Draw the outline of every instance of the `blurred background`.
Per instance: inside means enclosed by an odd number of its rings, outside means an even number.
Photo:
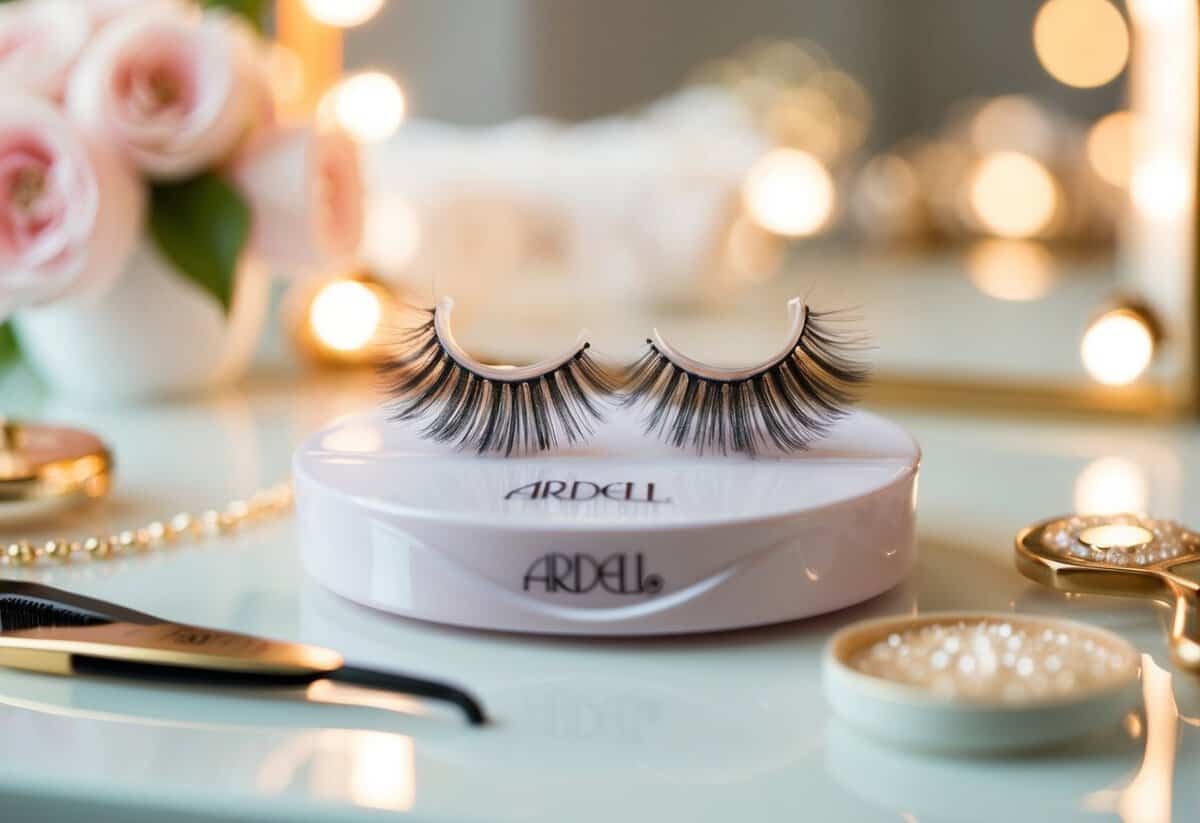
[[[735,11],[718,0],[617,0],[601,4],[577,0],[283,0],[277,10],[285,91],[345,125],[367,145],[370,197],[363,272],[418,304],[447,293],[459,298],[461,336],[485,358],[525,362],[562,347],[587,325],[601,350],[618,360],[630,357],[656,324],[701,358],[743,364],[773,349],[786,326],[785,300],[799,293],[820,309],[850,308],[876,345],[876,396],[940,403],[1084,408],[1137,413],[1188,412],[1195,408],[1195,268],[1192,249],[1196,129],[1196,7],[1185,0],[1015,0],[1006,3],[744,0]]]
[[[808,0],[746,0],[734,14],[719,0],[612,0],[601,5],[581,0],[404,0],[384,4],[370,24],[346,31],[346,62],[350,70],[384,66],[403,79],[411,101],[422,115],[465,125],[492,125],[531,114],[577,121],[621,112],[675,92],[706,63],[731,57],[749,44],[770,39],[804,40],[859,83],[872,103],[873,123],[864,148],[877,151],[913,135],[938,129],[954,105],[968,99],[1020,92],[1028,94],[1067,115],[1091,122],[1127,103],[1121,76],[1127,49],[1115,49],[1106,82],[1084,89],[1061,82],[1046,70],[1032,47],[1032,26],[1042,3],[1036,0],[973,4],[944,0],[897,3],[886,0],[855,0],[837,5]],[[1087,40],[1096,5],[1084,5],[1071,25]]]

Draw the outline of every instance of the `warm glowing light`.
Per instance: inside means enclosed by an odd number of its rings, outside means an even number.
[[[1146,546],[1155,540],[1155,534],[1144,527],[1128,524],[1118,524],[1110,523],[1087,528],[1080,532],[1078,536],[1079,542],[1093,549],[1103,550],[1120,549],[1130,551]]]
[[[1108,515],[1128,513],[1143,513],[1147,510],[1149,494],[1147,477],[1140,466],[1131,460],[1121,457],[1109,456],[1094,460],[1086,465],[1076,479],[1074,490],[1075,509],[1079,514],[1098,515]]]
[[[1169,26],[1186,25],[1195,18],[1195,8],[1190,0],[1128,0],[1129,12],[1133,17],[1135,24],[1140,24],[1149,28],[1169,28]]]
[[[320,105],[320,113],[323,119],[331,119],[360,141],[370,142],[383,140],[395,133],[403,121],[407,110],[407,102],[403,91],[392,77],[381,72],[370,71],[354,75],[344,80],[328,92]]]
[[[355,745],[351,755],[350,796],[355,804],[370,808],[389,810],[409,810],[414,806],[416,789],[414,748],[412,739],[405,736],[375,732],[357,732],[355,736]]]
[[[1101,315],[1087,330],[1081,343],[1081,356],[1084,367],[1093,379],[1106,385],[1115,386],[1127,385],[1137,379],[1148,367],[1154,354],[1154,342],[1151,330],[1146,322],[1136,313],[1126,309],[1118,309]]]
[[[1036,53],[1043,67],[1056,79],[1069,86],[1087,88],[1104,85],[1116,77],[1124,68],[1129,58],[1130,40],[1128,28],[1119,10],[1108,0],[1049,0],[1039,11],[1034,23],[1033,40]]]
[[[1180,742],[1179,713],[1172,682],[1171,673],[1157,665],[1150,654],[1142,654],[1142,687],[1146,716],[1146,743],[1141,767],[1122,792],[1115,810],[1124,823],[1169,823],[1173,818],[1173,787]]]
[[[313,799],[318,802],[349,801],[359,806],[396,812],[410,811],[416,802],[417,788],[414,740],[404,735],[372,731],[325,729],[290,737],[285,743],[269,751],[257,771],[255,785],[259,791],[270,794],[283,794],[298,780],[308,780]],[[309,690],[319,702],[344,702],[315,695],[316,689]],[[360,694],[369,694],[366,690],[356,690]]]
[[[1170,26],[1184,23],[1188,20],[1189,0],[1130,0],[1129,5],[1130,11],[1136,21],[1146,26]]]
[[[977,217],[988,231],[1002,237],[1023,238],[1035,236],[1044,231],[1053,219],[1058,203],[1058,190],[1054,178],[1042,164],[1030,156],[1014,152],[997,152],[986,156],[975,171],[970,184],[970,203]]]
[[[990,239],[977,243],[971,250],[966,262],[971,282],[984,294],[997,299],[1009,301],[1033,301],[1045,296],[1053,286],[1055,277],[1051,256],[1044,246],[1033,241]]]
[[[396,273],[402,271],[416,258],[421,242],[421,225],[417,211],[403,195],[385,192],[372,197],[367,206],[362,255],[372,266],[384,272]]]
[[[812,234],[824,227],[833,212],[835,197],[833,181],[828,171],[813,155],[796,149],[780,148],[772,151],[758,161],[750,171],[744,187],[744,199],[751,217],[766,230],[785,236],[803,236]]]
[[[1093,169],[1100,178],[1114,186],[1123,187],[1128,185],[1130,177],[1133,116],[1129,111],[1118,111],[1105,116],[1094,124],[1088,134],[1086,147],[1088,160]]]
[[[827,161],[835,159],[844,149],[838,103],[820,88],[802,87],[780,93],[765,114],[765,127],[776,143],[806,150]]]
[[[326,680],[317,680],[305,687],[306,698],[311,702],[360,707],[367,707],[417,717],[428,716],[431,712],[430,706],[419,698],[412,696],[337,683]],[[383,447],[382,437],[376,427],[374,435],[369,438],[378,444],[372,451],[377,451]],[[335,441],[331,443],[329,437],[324,437],[321,445],[334,450],[341,450]]]
[[[1136,209],[1143,215],[1154,220],[1172,220],[1184,214],[1191,200],[1190,176],[1184,164],[1174,162],[1168,157],[1150,157],[1134,169],[1131,184],[1131,198]]]
[[[368,21],[382,8],[384,0],[304,0],[305,9],[315,20],[328,25],[344,28],[357,26]]]
[[[1041,107],[1033,99],[1020,95],[1004,95],[990,100],[979,108],[970,123],[970,138],[975,147],[982,152],[1005,151],[1017,151],[1040,155],[1052,150],[1055,137],[1055,127]]]
[[[320,343],[337,352],[352,352],[361,349],[373,340],[379,328],[383,315],[383,308],[377,295],[364,284],[350,280],[339,280],[328,284],[319,291],[311,305],[309,318],[313,334]]]
[[[381,433],[376,426],[364,424],[349,424],[334,429],[322,437],[321,446],[326,450],[338,452],[348,452],[364,454],[379,452],[383,447],[383,441]],[[321,686],[328,685],[328,681],[317,681]],[[310,694],[314,687],[310,686]]]

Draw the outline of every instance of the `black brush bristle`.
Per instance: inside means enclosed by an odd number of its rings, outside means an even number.
[[[0,594],[0,632],[18,631],[37,628],[60,627],[78,627],[104,624],[112,621],[90,612],[51,601],[19,595],[8,595]]]
[[[592,433],[594,424],[602,419],[601,400],[616,391],[605,371],[593,361],[585,344],[574,357],[552,372],[527,380],[505,381],[479,376],[452,358],[438,338],[432,311],[427,322],[405,333],[397,345],[397,354],[381,363],[386,392],[393,398],[392,419],[424,421],[424,436],[481,453],[495,452],[510,455],[516,452],[542,451],[583,440]]]
[[[649,350],[628,370],[623,403],[649,406],[645,429],[677,447],[690,446],[698,450],[755,454],[769,444],[788,453],[807,449],[847,413],[869,375],[869,369],[853,357],[864,348],[861,338],[836,332],[829,326],[834,314],[810,312],[796,347],[783,359],[742,380],[718,380],[696,375],[676,365],[651,342]]]

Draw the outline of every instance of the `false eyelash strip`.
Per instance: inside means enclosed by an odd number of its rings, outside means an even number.
[[[646,353],[628,370],[623,405],[644,405],[649,409],[645,429],[677,447],[691,446],[698,450],[754,454],[769,444],[789,453],[806,449],[847,413],[870,372],[852,356],[863,348],[861,338],[837,332],[829,326],[835,314],[811,312],[798,298],[789,302],[793,325],[788,344],[764,365],[741,370],[714,368],[679,353],[656,332]]]
[[[406,332],[399,343],[399,353],[381,364],[387,392],[394,400],[392,419],[424,421],[423,436],[480,453],[497,452],[509,456],[516,452],[541,451],[584,440],[592,434],[594,424],[602,419],[601,399],[616,392],[609,378],[589,355],[589,344],[580,340],[569,354],[526,367],[494,366],[475,361],[455,342],[448,323],[453,302],[446,298],[431,312],[427,322]]]

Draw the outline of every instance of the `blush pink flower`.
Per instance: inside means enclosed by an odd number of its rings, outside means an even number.
[[[76,0],[76,4],[83,8],[93,29],[97,29],[129,12],[140,11],[156,6],[160,7],[184,2],[188,0]]]
[[[143,187],[133,171],[104,145],[89,143],[58,110],[37,97],[15,96],[0,100],[0,316],[13,309],[44,303],[65,296],[104,289],[118,276],[140,233],[145,197]]]
[[[0,89],[4,92],[27,92],[58,98],[63,93],[68,73],[85,46],[90,34],[90,24],[72,0],[23,0],[0,5]]]
[[[295,127],[267,133],[252,142],[234,164],[236,183],[250,201],[254,218],[251,241],[254,251],[269,264],[290,274],[301,274],[349,260],[358,250],[363,234],[365,193],[358,145],[342,131]]]
[[[269,95],[254,36],[242,20],[218,11],[200,13],[174,4],[122,15],[101,29],[83,54],[67,86],[67,109],[88,133],[108,141],[151,178],[181,179],[222,163],[265,113],[264,101]]]

